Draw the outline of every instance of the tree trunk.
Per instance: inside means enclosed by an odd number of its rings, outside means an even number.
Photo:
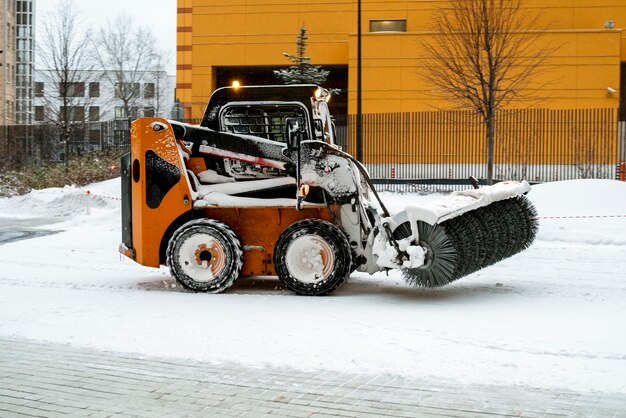
[[[485,119],[486,131],[487,158],[487,184],[492,186],[493,182],[493,176],[494,154],[494,118],[491,116]]]
[[[69,143],[70,137],[69,130],[68,128],[64,128],[64,156],[65,154],[64,161],[65,159],[64,164],[65,164],[64,169],[66,176],[69,172],[69,148],[70,150]]]

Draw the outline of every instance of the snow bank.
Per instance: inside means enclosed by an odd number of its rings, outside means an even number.
[[[529,197],[535,205],[541,217],[595,215],[626,215],[626,182],[611,180],[604,180],[591,179],[587,180],[574,180],[546,183],[533,186]]]
[[[577,244],[610,245],[626,246],[626,182],[611,180],[572,180],[568,181],[541,184],[534,186],[528,196],[536,207],[540,218],[539,240],[561,242],[568,242]]]
[[[82,187],[72,186],[66,186],[62,188],[52,188],[32,191],[26,195],[0,199],[0,216],[5,217],[30,218],[69,218],[86,212],[88,208],[103,208],[108,207],[113,208],[119,206],[120,190],[120,178]]]

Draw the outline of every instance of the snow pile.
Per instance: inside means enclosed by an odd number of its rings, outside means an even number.
[[[472,210],[475,210],[497,201],[506,199],[526,193],[530,190],[530,186],[525,180],[521,183],[511,182],[501,182],[489,188],[482,188],[477,190],[471,189],[463,191],[458,191],[438,200],[420,204],[420,206],[407,207],[407,214],[413,226],[417,220],[422,220],[429,224],[440,223],[461,215]]]
[[[198,178],[200,182],[205,183],[212,184],[223,183],[236,182],[236,178],[228,177],[219,174],[213,170],[206,170],[198,173]]]
[[[597,215],[626,215],[626,182],[607,180],[588,179],[590,180],[573,180],[540,184],[532,187],[532,192],[528,195],[538,209],[539,215],[543,217],[566,216]]]
[[[355,182],[358,177],[357,170],[352,162],[342,157],[331,155],[327,155],[324,160],[324,166],[320,169],[320,161],[313,159],[302,166],[302,183],[323,188],[332,196],[338,197],[354,194],[357,190],[357,185]]]
[[[538,239],[546,241],[565,242],[584,244],[626,245],[626,182],[603,180],[572,180],[545,184],[534,186],[528,196],[536,207],[540,218],[540,226]]]
[[[120,190],[119,178],[84,187],[70,186],[40,190],[34,190],[26,195],[0,199],[0,216],[7,217],[34,218],[42,217],[51,218],[67,218],[82,213],[86,213],[88,209],[119,206],[119,202]]]
[[[291,185],[295,185],[295,179],[291,177],[281,177],[277,178],[267,179],[223,183],[207,185],[202,185],[198,187],[198,197],[203,198],[211,192],[217,192],[228,195],[240,194],[269,189],[278,188]]]
[[[626,330],[623,323],[626,312],[626,238],[626,218],[548,219],[553,216],[594,215],[626,215],[626,184],[613,181],[587,180],[536,185],[528,196],[535,203],[542,218],[538,239],[529,250],[438,290],[415,289],[404,284],[399,272],[371,276],[357,273],[332,296],[320,298],[297,297],[284,289],[275,278],[239,279],[228,292],[218,295],[186,293],[174,283],[167,269],[144,268],[116,253],[121,238],[119,200],[104,198],[104,206],[93,205],[89,215],[75,187],[40,191],[29,197],[0,200],[0,216],[37,213],[50,202],[64,202],[45,214],[73,212],[71,220],[53,226],[62,233],[0,245],[0,335],[153,355],[213,361],[233,361],[255,366],[270,365],[357,372],[432,376],[434,391],[443,379],[496,384],[517,384],[585,390],[626,392]],[[383,194],[383,199],[394,210],[432,200],[438,196]],[[119,197],[119,179],[89,187],[93,196]]]

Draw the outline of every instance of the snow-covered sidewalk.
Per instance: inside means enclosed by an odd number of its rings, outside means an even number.
[[[573,181],[539,185],[529,194],[542,216],[539,238],[529,250],[439,290],[417,290],[405,285],[399,273],[373,276],[354,274],[349,282],[331,297],[298,297],[281,288],[276,279],[243,279],[223,295],[190,294],[177,287],[166,269],[156,270],[140,266],[116,253],[120,238],[119,179],[90,186],[91,197],[78,188],[52,189],[0,201],[0,218],[62,217],[62,221],[48,227],[61,233],[0,245],[0,335],[139,354],[251,365],[283,366],[306,370],[326,369],[341,372],[396,374],[411,377],[431,377],[486,384],[513,384],[626,393],[626,239],[626,216],[626,196],[626,184],[614,181]],[[414,204],[433,196],[383,194],[391,206]],[[616,216],[600,218],[561,218],[565,216]]]
[[[444,379],[397,376],[384,373],[368,374],[322,370],[307,372],[282,366],[252,367],[230,362],[209,363],[173,358],[157,358],[134,354],[110,352],[51,343],[28,341],[0,336],[0,374],[4,387],[0,389],[0,415],[4,417],[43,416],[48,417],[87,416],[159,418],[166,417],[309,417],[313,418],[348,417],[446,417],[473,418],[514,417],[525,418],[548,417],[621,417],[626,415],[626,394],[539,388],[503,385],[468,385]]]

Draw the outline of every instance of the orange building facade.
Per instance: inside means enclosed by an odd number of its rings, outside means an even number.
[[[355,113],[357,22],[357,0],[178,0],[177,77],[177,97],[185,107],[187,118],[198,118],[211,93],[215,88],[254,73],[258,69],[284,68],[289,65],[282,52],[295,53],[296,34],[303,24],[308,30],[308,56],[312,57],[314,64],[347,69],[348,113]],[[540,26],[548,28],[541,40],[558,47],[538,73],[538,83],[547,82],[540,92],[541,106],[549,108],[619,108],[622,63],[626,62],[626,6],[622,0],[552,0],[548,3],[536,0],[527,2],[528,9],[537,9],[541,14]],[[432,89],[419,74],[419,68],[423,67],[422,46],[429,36],[434,10],[445,5],[444,0],[384,1],[362,0],[362,14],[363,113],[419,111],[445,107],[445,102],[433,94]],[[405,32],[386,32],[372,26],[385,21],[405,21]],[[265,76],[262,81],[280,83]]]
[[[177,98],[183,106],[185,119],[199,119],[213,90],[237,80],[243,84],[281,84],[272,74],[272,70],[290,66],[283,53],[295,53],[297,32],[303,24],[307,29],[308,45],[306,53],[315,65],[321,65],[332,71],[327,87],[342,88],[334,113],[356,114],[357,32],[357,0],[178,0],[177,75]],[[620,112],[620,98],[626,83],[626,2],[618,0],[528,0],[525,5],[529,13],[539,13],[542,30],[537,42],[557,47],[537,71],[536,84],[543,87],[533,92],[533,106],[551,112],[602,109],[602,116],[596,119],[602,124],[603,141],[613,141],[603,164],[611,166],[620,159],[617,142],[618,120],[626,120],[626,112]],[[425,42],[432,37],[432,23],[436,10],[447,5],[445,0],[362,0],[362,109],[364,114],[399,114],[406,115],[412,112],[428,112],[457,108],[437,94],[420,73],[426,64],[423,55]],[[364,132],[364,147],[392,141],[398,152],[391,156],[386,152],[366,153],[364,159],[368,164],[387,164],[399,155],[414,163],[435,163],[427,157],[437,152],[426,148],[421,155],[409,154],[410,141],[421,140],[417,132],[390,137],[384,133]],[[536,163],[577,164],[571,152],[559,151],[547,157],[537,157]],[[472,157],[459,157],[459,162],[483,163],[484,148],[479,144]],[[581,128],[571,126],[566,128],[565,137],[580,136]],[[528,103],[511,102],[510,108],[528,108]],[[549,132],[559,122],[557,118],[544,128]],[[467,134],[459,133],[457,143],[462,144]],[[345,145],[353,152],[354,141],[348,140]],[[445,130],[455,129],[441,123]],[[587,123],[588,131],[596,129]]]

